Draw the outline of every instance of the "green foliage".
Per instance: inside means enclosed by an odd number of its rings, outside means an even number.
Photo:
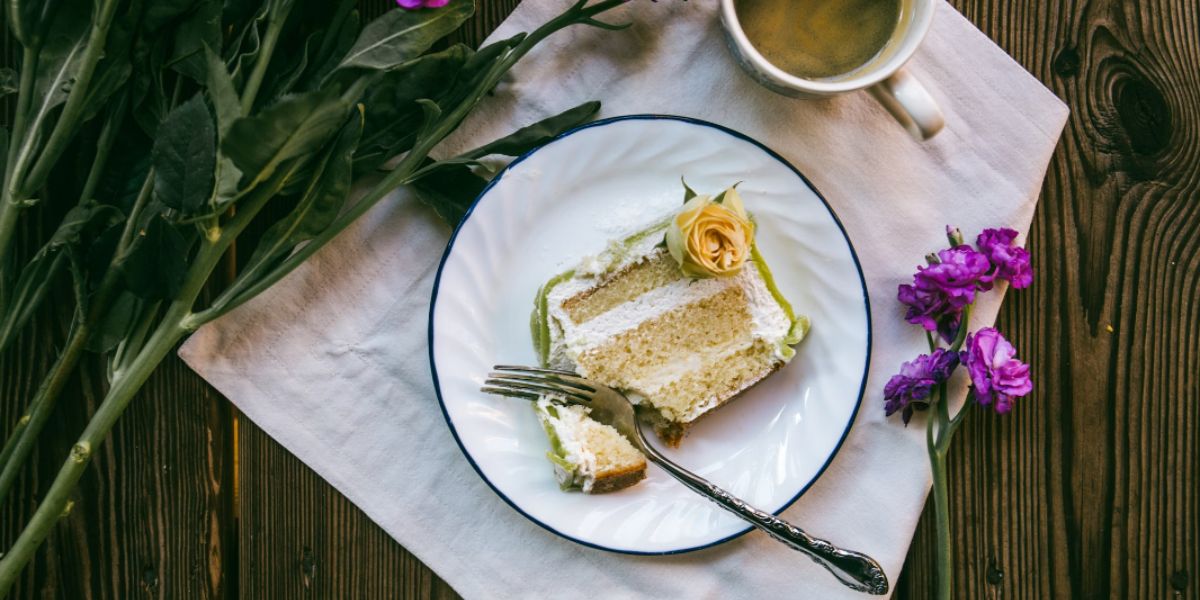
[[[91,201],[87,201],[68,211],[60,225],[45,244],[22,269],[14,287],[14,292],[0,315],[0,348],[11,340],[28,320],[54,284],[52,275],[60,270],[67,262],[80,263],[82,251],[98,233],[107,227],[123,220],[123,215],[115,208]]]
[[[169,300],[175,298],[182,287],[188,264],[189,242],[182,233],[162,215],[151,217],[149,223],[140,231],[123,263],[122,274],[124,283],[129,292],[140,298]]]
[[[352,157],[362,132],[363,120],[361,115],[356,114],[351,117],[328,147],[307,179],[308,185],[290,213],[272,226],[263,234],[246,268],[253,269],[273,261],[289,252],[300,243],[313,239],[330,225],[343,207],[352,182]]]
[[[487,181],[472,172],[468,166],[461,164],[453,164],[431,172],[414,183],[413,188],[422,202],[434,209],[443,220],[453,228],[459,223],[474,200],[487,185]]]
[[[166,206],[177,210],[186,215],[198,214],[205,206],[212,188],[216,154],[216,134],[212,119],[202,97],[198,94],[169,113],[159,129],[152,151],[152,163],[155,170],[154,188],[154,198]]]
[[[452,0],[448,5],[437,10],[424,10],[416,11],[394,10],[385,14],[365,27],[354,44],[339,63],[339,69],[355,68],[385,70],[397,67],[419,56],[431,47],[435,42],[456,29],[474,13],[474,4],[473,0]]]
[[[442,51],[425,55],[376,78],[366,91],[362,99],[365,109],[366,119],[363,138],[355,158],[356,167],[361,171],[374,169],[388,159],[411,148],[424,114],[416,101],[422,98],[443,101],[455,84],[462,68],[473,53],[464,45],[456,45]]]
[[[14,196],[12,180],[0,187],[0,350],[9,342],[49,291],[68,275],[78,301],[66,348],[33,401],[30,413],[45,416],[84,347],[107,355],[111,387],[76,447],[97,447],[149,375],[186,333],[238,306],[280,280],[398,186],[408,184],[449,223],[456,224],[487,182],[472,170],[479,156],[521,154],[596,114],[597,104],[589,103],[536,123],[465,155],[434,161],[427,154],[450,134],[521,56],[551,33],[574,24],[594,24],[592,17],[622,3],[618,0],[578,2],[530,36],[520,35],[472,51],[460,45],[429,54],[430,48],[474,13],[473,0],[453,0],[444,8],[416,11],[394,10],[361,27],[353,0],[4,0],[5,21],[23,47],[23,71],[0,70],[0,95],[18,91],[12,134],[0,128],[0,161],[23,190]],[[68,460],[13,548],[0,554],[0,598],[5,596],[61,512],[87,460]],[[22,264],[9,252],[18,217],[34,196],[59,205],[67,215],[39,253]],[[236,278],[211,298],[201,292],[218,286],[212,275],[250,225],[263,234]],[[0,500],[10,490],[12,466],[26,460],[44,417],[10,435],[0,458]],[[387,174],[359,177],[385,164],[393,165]],[[354,203],[347,200],[356,183],[364,190]],[[82,163],[60,160],[67,147]]]
[[[282,162],[314,151],[323,145],[330,135],[338,129],[350,108],[350,103],[330,91],[314,91],[287,97],[257,115],[239,118],[232,124],[221,142],[221,150],[246,177],[241,187],[249,188],[269,178]]]
[[[476,158],[494,154],[510,156],[518,156],[544,144],[566,131],[591,120],[600,109],[600,103],[592,100],[556,115],[522,128],[509,135],[467,153],[471,157]]]
[[[221,26],[221,18],[222,6],[220,0],[202,0],[190,12],[177,29],[177,34],[173,40],[173,45],[168,64],[173,69],[199,83],[203,83],[207,69],[204,48],[220,47],[222,41]]]

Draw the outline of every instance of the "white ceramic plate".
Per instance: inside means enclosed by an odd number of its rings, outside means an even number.
[[[553,532],[589,546],[629,553],[678,553],[718,544],[749,530],[746,524],[651,466],[645,481],[619,492],[598,496],[560,492],[545,454],[550,447],[529,404],[520,400],[488,396],[478,391],[493,364],[537,364],[528,326],[535,292],[543,282],[615,240],[676,209],[682,203],[681,175],[699,193],[714,193],[735,182],[758,224],[757,242],[786,298],[812,321],[812,331],[788,365],[720,411],[701,419],[677,450],[664,450],[670,458],[758,507],[778,513],[790,504],[823,472],[847,433],[862,396],[870,350],[870,323],[865,286],[854,250],[831,209],[799,172],[774,153],[745,136],[710,123],[677,117],[634,115],[595,122],[568,133],[511,163],[478,198],[446,248],[433,293],[429,331],[430,358],[436,387],[449,427],[470,462],[495,492],[524,515]]]

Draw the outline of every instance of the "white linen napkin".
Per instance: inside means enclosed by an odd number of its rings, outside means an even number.
[[[864,92],[818,102],[788,99],[764,90],[739,70],[725,49],[714,1],[633,2],[605,19],[636,23],[629,31],[611,32],[581,26],[556,34],[527,56],[438,153],[444,156],[590,99],[603,100],[602,116],[636,113],[671,113],[706,119],[746,133],[777,151],[807,175],[838,213],[861,258],[870,293],[875,342],[864,404],[842,449],[819,481],[782,516],[876,558],[895,584],[930,485],[922,426],[906,427],[882,414],[882,386],[899,365],[924,350],[923,333],[905,322],[894,294],[928,252],[944,246],[944,224],[959,225],[970,240],[983,227],[1009,226],[1027,232],[1046,167],[1066,119],[1066,106],[951,7],[940,4],[930,34],[909,67],[927,86],[946,114],[946,129],[929,143],[916,143]],[[284,281],[230,315],[198,331],[179,352],[186,362],[238,406],[244,414],[321,475],[467,598],[635,598],[857,598],[814,563],[757,531],[707,550],[677,556],[636,557],[589,549],[553,535],[521,516],[491,491],[467,463],[447,428],[432,389],[426,343],[428,301],[435,272],[450,231],[427,209],[400,192],[376,207]],[[570,3],[566,0],[525,1],[491,37],[498,39],[539,26]],[[976,327],[993,322],[1002,297],[986,294],[972,317]]]

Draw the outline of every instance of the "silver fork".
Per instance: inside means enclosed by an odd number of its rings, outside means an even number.
[[[548,393],[560,401],[589,407],[591,417],[602,423],[612,426],[645,454],[647,458],[688,487],[713,501],[774,538],[806,554],[827,569],[845,585],[854,590],[879,595],[887,594],[889,586],[886,574],[875,560],[864,554],[839,548],[827,541],[810,536],[804,530],[750,505],[701,477],[672,462],[648,444],[638,424],[633,404],[621,393],[606,386],[589,381],[572,372],[521,366],[496,365],[481,390],[487,393],[535,401]]]

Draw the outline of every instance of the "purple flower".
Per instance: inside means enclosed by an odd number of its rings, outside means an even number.
[[[957,331],[963,308],[973,302],[977,289],[990,287],[987,274],[991,267],[987,257],[968,246],[964,245],[940,251],[930,258],[931,265],[919,267],[912,285],[900,285],[898,289],[898,300],[909,307],[905,317],[908,322],[919,325],[930,331],[936,331],[947,339],[952,339]]]
[[[900,410],[903,422],[907,425],[914,410],[925,410],[929,405],[928,399],[933,387],[947,380],[959,363],[959,357],[957,353],[938,348],[928,355],[922,354],[912,361],[903,363],[899,372],[888,381],[884,389],[885,413],[889,416]]]
[[[1013,287],[1019,289],[1028,287],[1032,282],[1033,275],[1030,260],[1030,256],[1026,249],[1012,244],[1017,236],[1017,231],[1007,228],[999,229],[984,229],[977,238],[976,244],[980,252],[987,256],[990,262],[995,266],[995,270],[990,276],[995,279],[1001,279],[1009,281]]]
[[[976,401],[983,406],[993,405],[997,413],[1005,414],[1011,410],[1015,399],[1026,395],[1033,389],[1028,366],[1015,358],[1015,347],[995,329],[988,327],[968,336],[960,357],[970,376]]]
[[[987,274],[991,267],[987,257],[969,246],[963,245],[939,251],[937,255],[939,262],[919,268],[915,280],[924,280],[928,287],[938,289],[944,293],[952,307],[960,309],[973,302],[976,290],[987,282]]]
[[[438,8],[446,6],[450,0],[396,0],[398,5],[402,8],[408,10],[412,10],[424,8]]]

